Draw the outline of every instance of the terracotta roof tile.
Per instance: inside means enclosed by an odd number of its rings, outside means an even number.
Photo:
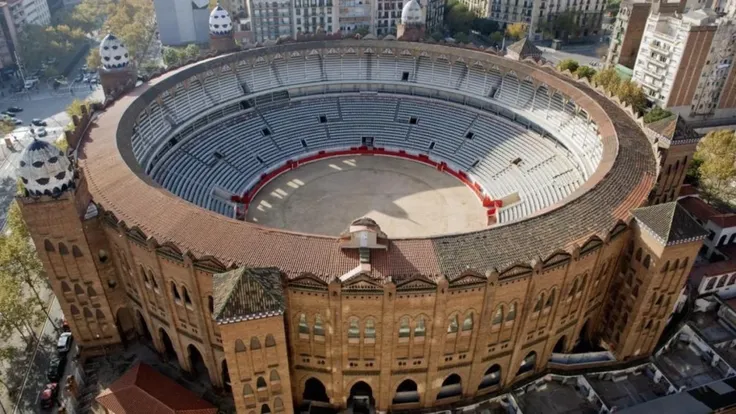
[[[650,230],[666,245],[693,240],[699,238],[704,238],[708,233],[696,222],[692,218],[678,202],[674,201],[667,203],[654,205],[641,208],[634,210],[633,214],[636,219]]]
[[[218,323],[222,324],[283,314],[285,309],[285,303],[280,271],[276,268],[242,268],[223,273],[213,275],[214,316]]]
[[[139,414],[143,413],[152,414],[216,414],[217,410],[213,405],[199,398],[191,392],[146,364],[138,363],[96,397],[97,402],[105,408],[112,414]]]

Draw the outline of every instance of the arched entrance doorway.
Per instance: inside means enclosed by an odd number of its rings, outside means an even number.
[[[486,370],[482,378],[478,388],[479,390],[495,386],[500,384],[501,378],[501,368],[499,364],[494,364]]]
[[[135,339],[136,335],[134,321],[132,314],[129,308],[125,307],[120,307],[116,313],[116,323],[121,337],[125,341],[129,341]]]
[[[571,353],[582,353],[601,350],[600,348],[594,344],[592,336],[590,320],[588,319],[583,325],[580,331],[574,347]]]
[[[159,335],[163,345],[164,345],[164,355],[165,359],[169,362],[174,362],[178,364],[178,357],[172,342],[169,336],[163,328],[159,328]]]
[[[226,392],[230,393],[232,392],[229,373],[228,369],[227,362],[226,360],[223,360],[221,366],[223,387]]]
[[[523,359],[518,370],[517,375],[520,375],[534,370],[535,368],[537,355],[535,351],[532,351]]]
[[[315,378],[310,378],[305,382],[305,386],[303,394],[303,399],[307,401],[314,401],[328,403],[329,399],[326,393],[325,387],[321,381]]]
[[[566,341],[567,340],[565,335],[561,336],[555,345],[552,352],[555,353],[565,353]]]
[[[209,381],[210,379],[207,367],[201,354],[197,348],[191,344],[187,346],[187,351],[190,365],[191,369],[191,374],[197,379]]]
[[[462,395],[462,381],[460,376],[456,374],[451,374],[444,380],[439,391],[437,396],[437,400],[453,397],[457,397]]]
[[[146,322],[144,318],[140,312],[136,310],[136,313],[139,325],[139,334],[143,336],[147,340],[152,342],[153,339],[150,331]]]
[[[352,409],[352,412],[356,414],[372,414],[374,411],[374,406],[375,402],[372,393],[371,387],[363,381],[359,381],[351,387],[348,402],[348,410]]]
[[[412,379],[407,379],[402,382],[398,385],[392,404],[403,404],[416,403],[420,402],[420,396],[418,392],[418,388],[416,383]]]

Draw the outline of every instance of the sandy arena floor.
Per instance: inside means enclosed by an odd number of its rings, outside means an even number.
[[[337,236],[346,229],[352,220],[364,216],[372,217],[390,238],[421,237],[481,229],[485,227],[485,211],[480,201],[471,190],[455,178],[426,165],[398,158],[374,156],[350,156],[326,159],[305,165],[281,175],[267,185],[256,195],[247,215],[247,220],[267,226],[301,232]]]

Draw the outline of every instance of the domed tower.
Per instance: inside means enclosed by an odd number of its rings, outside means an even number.
[[[417,0],[410,0],[403,6],[401,17],[401,22],[398,26],[397,31],[397,39],[407,41],[419,41],[423,39],[425,34],[425,22],[423,10],[421,6]]]
[[[129,52],[122,41],[111,33],[108,33],[100,44],[99,51],[102,65],[99,70],[100,79],[105,95],[110,96],[134,87],[137,77],[135,66],[130,57]]]
[[[38,256],[43,265],[45,274],[77,342],[86,355],[102,354],[121,342],[120,333],[132,329],[126,321],[116,321],[114,310],[125,302],[125,294],[118,281],[112,259],[108,257],[109,248],[97,209],[92,201],[83,177],[77,175],[73,162],[63,151],[49,143],[34,139],[24,150],[17,165],[17,174],[22,184],[22,191],[16,197],[22,216],[35,245]]]
[[[218,52],[224,52],[234,50],[236,46],[234,39],[233,27],[231,18],[228,12],[218,4],[217,4],[210,13],[209,20],[210,44],[210,48]]]

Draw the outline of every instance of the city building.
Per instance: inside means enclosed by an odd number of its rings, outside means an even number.
[[[340,2],[333,2],[333,0],[293,0],[293,4],[294,24],[291,31],[285,34],[288,36],[296,34],[315,33],[319,31],[323,31],[327,33],[332,33],[339,30],[337,23],[340,10],[338,6]]]
[[[167,0],[154,0],[154,5],[161,43],[166,46],[175,46],[186,45],[191,43],[202,44],[208,43],[209,37],[208,22],[210,13],[208,0],[195,0],[189,1]]]
[[[518,22],[527,24],[529,28],[529,37],[533,40],[540,40],[546,36],[557,38],[595,35],[600,31],[606,2],[602,0],[462,0],[465,5],[479,17],[491,19],[500,23],[501,27]],[[568,21],[566,29],[561,29],[556,23],[557,17],[561,17]]]
[[[698,9],[682,14],[671,14],[653,13],[648,17],[634,68],[633,80],[639,84],[653,103],[676,113],[688,120],[728,118],[736,116],[736,70],[733,65],[734,47],[736,43],[736,25],[730,18],[719,18],[711,9]]]
[[[263,42],[267,40],[275,40],[283,36],[293,36],[293,26],[292,22],[296,13],[290,0],[278,0],[274,1],[266,0],[252,0],[248,2],[248,13],[253,34],[253,38],[255,42]],[[305,22],[307,17],[300,17],[300,21]],[[330,7],[322,7],[322,10],[327,11]],[[313,17],[316,19],[317,14],[315,6],[315,12]],[[298,10],[302,11],[301,2]],[[324,0],[320,0],[324,5]],[[310,0],[301,0],[305,2]]]
[[[538,407],[547,385],[574,399],[559,407],[604,408],[605,400],[591,397],[585,378],[538,378],[554,367],[573,368],[579,355],[588,367],[648,364],[707,234],[678,203],[652,204],[649,197],[661,172],[659,154],[636,120],[615,102],[535,65],[471,49],[396,40],[352,39],[298,42],[221,54],[162,75],[128,93],[131,66],[113,35],[99,49],[114,102],[94,117],[85,110],[66,139],[76,151],[69,155],[40,140],[25,148],[17,168],[23,191],[16,198],[51,286],[84,356],[104,355],[139,337],[188,372],[203,372],[218,389],[230,385],[238,414],[307,411],[323,409],[412,410],[464,405],[514,390],[515,396],[486,402],[495,408],[519,398],[519,406]],[[265,211],[293,192],[318,198],[332,193],[329,180],[290,180],[266,195],[270,203],[256,203],[259,190],[288,172],[326,160],[330,176],[375,158],[425,165],[424,173],[445,175],[482,205],[479,230],[467,232],[444,227],[428,237],[391,237],[401,226],[382,226],[369,216],[334,224],[337,214],[365,214],[364,203],[353,203],[356,192],[376,203],[395,182],[374,180],[353,184],[344,199],[317,209],[304,202],[299,217],[321,229],[333,224],[345,229],[329,236],[238,219],[242,210]],[[390,214],[414,220],[433,207],[430,202],[395,209]],[[419,4],[408,2],[404,24],[420,21]],[[600,346],[605,350],[592,356],[587,351]],[[111,84],[117,75],[122,83],[118,89]],[[395,192],[398,201],[410,195]]]
[[[33,24],[43,26],[49,25],[51,20],[51,16],[47,0],[22,0],[22,3],[24,11],[24,24]]]
[[[6,2],[0,2],[0,27],[3,31],[0,34],[0,63],[3,68],[11,66],[15,64],[15,46],[18,40],[18,31],[14,17],[21,10],[19,2],[12,3]]]
[[[711,259],[715,257],[722,259],[727,258],[732,256],[736,259],[736,214],[730,213],[723,213],[714,208],[698,197],[691,196],[682,198],[680,202],[683,206],[693,217],[708,233],[708,235],[704,242],[702,250],[702,256],[707,259]]]
[[[662,2],[658,0],[623,0],[613,26],[606,64],[610,66],[621,65],[633,70],[649,14],[654,13],[665,15],[677,12],[682,13],[687,5],[685,0],[678,2]]]

